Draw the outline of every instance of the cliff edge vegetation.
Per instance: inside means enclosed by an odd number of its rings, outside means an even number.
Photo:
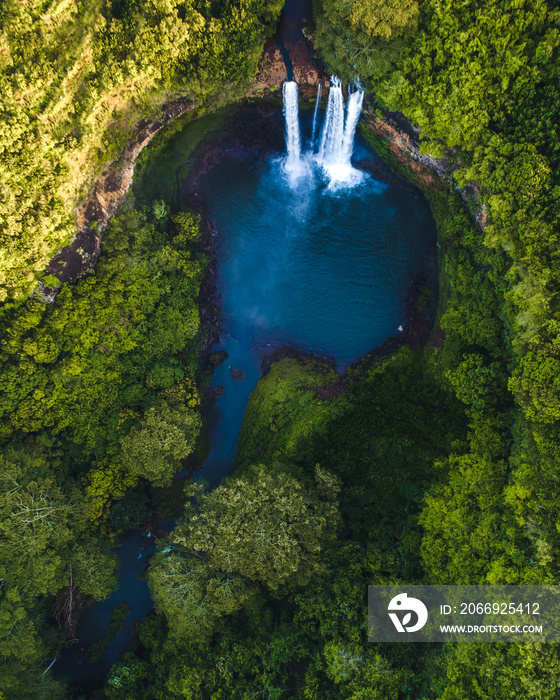
[[[255,73],[265,35],[272,33],[283,3],[254,0],[218,3],[166,0],[107,2],[101,0],[85,3],[62,0],[53,2],[6,0],[0,9],[0,192],[0,302],[27,295],[53,255],[75,235],[75,211],[104,164],[117,158],[133,134],[134,127],[142,119],[159,117],[163,104],[180,96],[202,103],[210,94],[237,95]]]

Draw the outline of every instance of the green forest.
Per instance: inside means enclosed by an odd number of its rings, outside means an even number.
[[[164,105],[182,96],[196,101],[196,118],[247,96],[266,40],[275,35],[283,3],[279,0],[91,0],[3,0],[0,14],[0,699],[220,700],[260,698],[274,700],[554,700],[560,697],[560,646],[549,644],[376,644],[367,642],[367,586],[373,584],[557,584],[560,576],[560,178],[560,1],[548,0],[313,0],[312,41],[326,72],[363,86],[379,118],[398,112],[420,129],[422,154],[447,161],[449,178],[426,178],[396,158],[389,144],[361,124],[363,135],[401,178],[420,188],[430,203],[438,234],[439,293],[436,321],[442,340],[365,358],[351,369],[343,392],[331,364],[314,357],[288,357],[272,364],[251,396],[239,439],[234,472],[213,489],[174,476],[186,465],[203,462],[209,440],[200,409],[212,369],[202,358],[212,331],[201,315],[201,293],[210,265],[199,214],[160,199],[128,195],[102,234],[102,253],[93,270],[71,285],[45,273],[48,262],[76,233],[75,211],[105,166],[117,160],[140,120],[157,120]],[[150,561],[147,578],[155,607],[94,695],[67,686],[48,666],[75,633],[80,608],[108,597],[118,584],[116,548],[122,535],[153,513],[177,521]],[[482,204],[487,221],[480,227],[473,214]],[[474,194],[467,204],[457,191],[467,186]],[[40,290],[56,289],[52,304]]]

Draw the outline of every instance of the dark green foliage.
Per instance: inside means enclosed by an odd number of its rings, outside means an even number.
[[[440,700],[462,700],[466,698],[490,700],[508,700],[521,697],[528,700],[551,700],[558,695],[558,674],[560,663],[558,646],[554,644],[457,644],[449,653],[447,673],[449,682]]]
[[[316,0],[317,44],[328,67],[371,87],[380,105],[400,109],[422,129],[422,151],[451,157],[456,184],[473,185],[487,211],[484,231],[476,228],[458,196],[439,185],[428,192],[437,221],[440,252],[439,329],[423,352],[405,349],[356,367],[344,383],[323,362],[288,360],[275,364],[252,395],[240,439],[237,474],[210,494],[199,496],[154,560],[150,578],[159,612],[143,622],[137,654],[127,654],[113,668],[106,687],[108,698],[218,698],[454,700],[552,700],[558,696],[558,651],[555,645],[374,646],[366,642],[365,600],[367,583],[556,583],[559,523],[560,319],[558,87],[559,7],[553,0],[378,2]],[[0,543],[10,555],[4,572],[10,591],[1,600],[2,652],[12,667],[1,676],[6,695],[56,698],[59,690],[28,667],[44,662],[60,637],[39,622],[53,594],[66,585],[70,567],[82,590],[100,598],[111,586],[111,561],[95,529],[125,527],[145,508],[141,476],[164,485],[194,445],[198,426],[194,338],[198,330],[196,298],[205,262],[197,251],[198,225],[191,215],[173,213],[166,188],[157,184],[146,214],[130,213],[111,223],[96,272],[72,288],[64,288],[52,308],[32,299],[3,313],[1,432],[5,441],[26,441],[4,451],[3,475],[22,482],[0,494],[5,525]],[[38,9],[21,25],[21,9],[10,3],[1,11],[10,52],[2,51],[6,166],[14,171],[29,157],[24,179],[9,179],[0,203],[8,238],[20,241],[1,280],[10,291],[21,284],[17,273],[65,238],[71,206],[62,212],[57,188],[66,176],[59,152],[100,148],[99,133],[106,133],[110,153],[123,136],[110,131],[108,112],[88,137],[95,96],[121,85],[144,98],[144,113],[178,88],[199,99],[223,84],[228,95],[254,71],[263,28],[270,27],[280,8],[278,3],[139,3],[124,0],[80,18],[83,26],[102,16],[93,33],[93,59],[78,87],[61,91],[71,98],[73,117],[57,122],[52,172],[44,170],[51,129],[38,123],[37,115],[53,104],[76,53],[74,44],[57,58],[52,49],[61,31],[46,32],[40,48]],[[52,527],[30,531],[17,513],[39,497],[48,505]],[[48,72],[56,76],[51,95],[35,88]],[[19,190],[24,201],[21,220],[12,217]],[[42,578],[35,569],[38,555],[49,560]],[[72,11],[75,42],[86,40]],[[32,101],[25,112],[18,101],[26,90]],[[19,78],[15,65],[29,65]],[[390,144],[378,143],[390,159]]]
[[[107,649],[108,644],[113,640],[118,633],[122,633],[124,629],[124,624],[126,619],[130,613],[130,606],[124,601],[115,605],[112,611],[111,618],[108,625],[106,636],[94,646],[92,653],[92,662],[100,661]]]
[[[4,439],[48,428],[54,434],[64,433],[68,439],[83,446],[84,454],[103,454],[109,444],[116,444],[142,410],[156,399],[158,391],[179,383],[191,369],[185,354],[179,362],[168,357],[182,352],[198,331],[197,293],[205,266],[205,258],[200,253],[178,248],[137,212],[132,211],[110,222],[103,243],[103,254],[93,273],[72,287],[64,286],[52,307],[33,299],[3,315],[2,365],[1,374],[3,391],[0,406],[4,418],[2,428]]]
[[[63,696],[55,683],[39,677],[39,669],[45,670],[64,638],[57,630],[44,624],[43,617],[49,615],[55,593],[73,583],[82,593],[101,599],[107,596],[115,584],[116,559],[109,544],[92,532],[84,512],[84,495],[76,483],[68,478],[62,487],[56,466],[58,462],[42,451],[40,444],[30,441],[25,448],[7,449],[0,456],[0,636],[0,671],[1,687],[9,697],[48,697],[49,692],[55,697]]]
[[[181,229],[165,231],[132,209],[111,222],[103,240],[103,252],[94,272],[74,286],[64,286],[51,306],[32,298],[2,314],[1,368],[2,388],[0,399],[3,450],[0,456],[0,579],[0,654],[14,672],[3,671],[3,687],[15,697],[25,697],[27,676],[40,666],[46,668],[65,636],[42,622],[71,583],[79,594],[103,599],[116,583],[113,547],[116,533],[134,525],[150,511],[141,487],[134,490],[135,497],[119,502],[142,476],[166,485],[181,468],[181,461],[194,449],[200,422],[192,344],[199,331],[197,296],[206,263],[205,257],[180,236],[189,231],[189,241],[197,238],[198,218],[185,212],[180,215]],[[69,620],[59,615],[61,626],[67,626]],[[157,432],[162,440],[156,445],[152,438]]]
[[[268,470],[262,466],[249,468],[241,478],[231,477],[209,494],[197,493],[195,503],[187,506],[185,514],[154,561],[150,574],[150,584],[157,608],[165,614],[173,636],[203,640],[216,629],[220,617],[233,614],[250,603],[263,587],[273,592],[307,583],[314,574],[322,568],[321,555],[324,543],[334,537],[338,523],[336,499],[340,487],[337,478],[316,466],[315,483],[305,484],[291,476],[279,464]]]
[[[338,377],[334,371],[319,361],[312,361],[304,363],[294,359],[286,359],[273,365],[270,371],[254,390],[247,408],[238,443],[237,463],[252,463],[258,461],[270,462],[281,459],[288,460],[295,458],[299,451],[307,446],[307,441],[314,431],[320,428],[324,421],[333,412],[331,404],[322,400],[321,392],[337,381]]]
[[[120,661],[113,665],[108,681],[108,685],[106,689],[107,696],[113,700],[129,700],[129,698],[140,697],[146,692],[146,685],[150,676],[150,670],[147,664],[139,659],[132,653],[125,653]]]
[[[348,528],[356,538],[394,544],[394,539],[409,520],[411,502],[417,507],[430,476],[434,457],[448,453],[454,440],[466,438],[462,424],[463,414],[460,405],[449,392],[439,387],[423,361],[421,352],[416,354],[404,348],[390,358],[378,360],[369,371],[361,371],[359,381],[352,382],[346,392],[330,400],[321,395],[321,389],[329,375],[328,369],[318,374],[319,363],[306,367],[294,360],[284,360],[274,365],[270,373],[260,382],[251,399],[240,438],[238,462],[254,458],[252,433],[258,429],[267,451],[258,453],[261,459],[272,459],[281,454],[309,468],[317,461],[341,477],[345,486],[340,498]],[[402,543],[412,556],[410,563],[410,576],[414,569],[417,532]]]
[[[121,440],[122,463],[130,472],[147,479],[155,486],[168,486],[180,468],[181,462],[194,450],[201,422],[200,417],[195,409],[179,406],[172,408],[165,402],[161,402],[148,410],[137,425]]]
[[[419,14],[419,3],[414,0],[371,0],[367,2],[347,2],[343,0],[315,0],[316,34],[316,44],[330,70],[346,81],[377,81],[385,77],[395,67],[408,39],[416,30]]]
[[[417,520],[424,491],[431,478],[431,466],[434,454],[444,455],[465,436],[461,406],[450,391],[439,386],[423,355],[404,349],[359,371],[342,396],[333,370],[319,362],[287,359],[275,364],[253,393],[245,420],[238,455],[238,477],[227,481],[194,507],[187,507],[187,516],[165,543],[150,576],[156,602],[167,618],[166,628],[154,619],[145,620],[141,637],[152,669],[146,697],[180,697],[188,688],[193,698],[205,698],[221,691],[227,697],[247,697],[247,693],[267,693],[274,698],[399,698],[405,687],[411,693],[428,687],[435,656],[428,651],[407,658],[397,650],[377,648],[366,641],[365,598],[368,584],[419,580],[423,573],[418,553],[421,535]],[[302,480],[309,482],[316,469],[316,460],[345,484],[338,496],[342,524],[338,538],[328,537],[318,551],[321,567],[307,553],[303,576],[291,574],[291,585],[269,585],[282,570],[269,564],[267,544],[258,544],[269,523],[277,522],[268,535],[271,542],[280,542],[284,518],[271,517],[280,501],[294,528]],[[108,696],[118,698],[136,688],[138,674],[147,672],[133,658],[115,668],[107,686]],[[257,455],[271,464],[279,453],[293,463],[267,473],[247,465]],[[227,584],[229,598],[215,596]],[[202,633],[208,623],[215,634],[211,637]],[[284,499],[282,488],[292,483]],[[248,536],[256,527],[260,537]],[[285,561],[297,564],[294,555]]]

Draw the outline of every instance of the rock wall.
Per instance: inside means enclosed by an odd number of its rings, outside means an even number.
[[[456,153],[450,149],[449,157],[439,158],[422,154],[420,150],[421,131],[400,114],[396,113],[385,115],[382,119],[378,114],[374,100],[368,100],[364,108],[362,120],[377,137],[387,142],[390,150],[397,160],[413,170],[427,186],[435,184],[436,178],[446,181],[457,190],[471,211],[474,221],[483,232],[487,224],[487,211],[478,186],[474,182],[463,188],[458,187],[453,175],[460,166],[457,160]]]
[[[164,126],[179,116],[195,108],[195,102],[181,98],[162,107],[162,117],[160,121],[154,122],[141,121],[137,126],[130,143],[123,151],[118,161],[109,164],[94,183],[91,194],[76,212],[77,224],[77,232],[75,238],[52,258],[45,273],[54,275],[62,282],[73,282],[88,272],[95,264],[101,252],[101,235],[110,218],[116,211],[132,183],[136,160],[143,149]],[[53,301],[57,290],[46,290],[43,285],[39,291],[45,301]]]

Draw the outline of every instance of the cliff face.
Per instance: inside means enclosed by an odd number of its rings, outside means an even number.
[[[73,282],[88,272],[96,263],[101,251],[101,233],[125,196],[132,183],[136,160],[143,149],[161,129],[174,119],[195,108],[195,102],[183,98],[163,106],[161,120],[154,122],[143,121],[138,124],[131,142],[125,148],[117,161],[109,164],[94,183],[91,194],[76,212],[77,232],[73,240],[53,257],[46,269],[47,274],[55,275],[61,282]],[[45,301],[53,301],[57,290],[46,290],[43,286],[40,291]]]
[[[269,40],[265,46],[259,66],[259,70],[249,94],[250,97],[256,97],[261,96],[265,91],[277,89],[287,78],[287,71],[280,49],[275,40]]]
[[[309,42],[302,36],[294,43],[286,42],[285,47],[290,56],[295,81],[298,83],[300,94],[307,98],[315,98],[318,82],[325,82],[325,77],[313,56],[312,48]],[[280,48],[276,40],[272,39],[265,45],[257,76],[247,96],[252,97],[258,97],[269,91],[273,91],[279,88],[288,77],[288,74]]]
[[[462,188],[457,186],[453,176],[454,171],[459,167],[455,159],[447,158],[438,158],[422,154],[420,150],[421,131],[400,114],[390,114],[382,118],[378,115],[374,106],[370,103],[365,106],[362,116],[362,122],[381,140],[386,142],[391,153],[400,163],[413,170],[417,177],[428,186],[435,184],[437,177],[455,187],[471,211],[474,221],[483,232],[487,224],[487,211],[476,183],[471,183],[467,186]]]

